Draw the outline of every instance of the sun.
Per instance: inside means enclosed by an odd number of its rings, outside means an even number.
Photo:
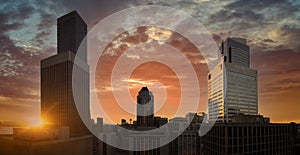
[[[38,121],[32,124],[32,127],[41,127],[45,125],[45,120],[42,118],[41,117]]]

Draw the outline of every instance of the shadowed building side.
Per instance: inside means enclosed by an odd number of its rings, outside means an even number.
[[[41,110],[42,118],[48,123],[49,123],[61,126],[69,126],[71,135],[80,135],[88,133],[88,130],[83,123],[78,113],[74,100],[72,88],[72,75],[74,67],[78,73],[76,74],[81,76],[74,77],[76,81],[79,96],[77,101],[82,105],[81,109],[84,109],[85,117],[90,119],[89,100],[89,67],[87,63],[87,50],[86,43],[83,43],[81,48],[83,54],[79,55],[80,63],[74,64],[75,57],[80,44],[80,43],[86,35],[87,31],[87,25],[75,11],[58,18],[58,54],[41,61]]]
[[[84,38],[87,34],[87,25],[84,21],[75,10],[57,19],[57,45],[58,43],[57,50],[58,54],[68,51],[70,51],[76,55],[78,52],[80,46],[85,47],[85,51],[87,47],[87,40],[84,40]],[[81,59],[85,62],[87,62],[87,52],[81,52],[82,55],[80,55]]]

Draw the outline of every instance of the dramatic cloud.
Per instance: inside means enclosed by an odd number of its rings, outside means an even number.
[[[279,110],[287,105],[291,106],[288,110],[299,109],[299,105],[295,104],[299,101],[300,83],[299,78],[300,70],[299,58],[300,52],[300,5],[299,1],[289,0],[230,0],[226,1],[220,0],[143,0],[120,0],[100,1],[89,0],[85,1],[79,0],[70,1],[66,0],[55,1],[29,0],[2,0],[0,8],[0,95],[1,119],[14,119],[12,116],[8,118],[3,114],[15,114],[19,116],[28,116],[28,120],[32,121],[32,109],[39,114],[39,70],[40,60],[54,54],[56,50],[56,18],[76,9],[87,23],[89,29],[102,19],[118,11],[132,6],[145,5],[162,5],[179,9],[191,15],[208,29],[218,44],[228,37],[238,36],[246,38],[251,50],[251,63],[253,68],[258,70],[259,80],[259,91],[260,111],[277,121],[297,120],[294,117],[300,117],[299,113],[288,115]],[[102,91],[105,96],[110,89],[109,84],[111,71],[109,70],[122,52],[129,49],[134,45],[145,42],[157,41],[161,44],[166,43],[171,45],[184,53],[192,63],[195,69],[199,71],[198,76],[205,79],[207,70],[203,68],[205,61],[189,41],[168,30],[153,28],[140,28],[125,33],[116,38],[107,48],[101,60],[102,64],[98,68],[105,68],[100,75],[104,84],[95,91]],[[177,85],[176,78],[166,78],[176,76],[171,73],[160,77],[148,75],[150,80],[165,79],[176,79],[172,82],[166,84],[172,88]],[[133,78],[139,81],[131,81],[133,85],[148,80],[144,77],[137,76],[150,67],[146,65],[139,69]],[[134,60],[141,59],[140,55],[128,54],[128,58]],[[205,87],[201,93],[205,93],[206,81],[202,80],[200,85]],[[202,99],[204,105],[201,110],[205,110],[206,106],[205,99]],[[276,114],[272,114],[269,109],[271,105]],[[105,99],[105,103],[111,103],[110,99]],[[283,115],[282,119],[274,116],[275,115]],[[115,109],[110,104],[107,109]],[[168,100],[168,102],[175,102],[175,100]],[[35,107],[30,110],[29,105]],[[133,90],[133,95],[138,90]]]

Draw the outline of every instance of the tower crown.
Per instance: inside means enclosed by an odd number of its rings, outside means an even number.
[[[143,88],[139,91],[148,91],[150,90],[146,87],[141,87]]]

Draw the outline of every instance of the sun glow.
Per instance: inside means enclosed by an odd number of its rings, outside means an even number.
[[[32,127],[41,127],[45,125],[45,120],[41,118],[38,120],[38,121],[32,124]]]

